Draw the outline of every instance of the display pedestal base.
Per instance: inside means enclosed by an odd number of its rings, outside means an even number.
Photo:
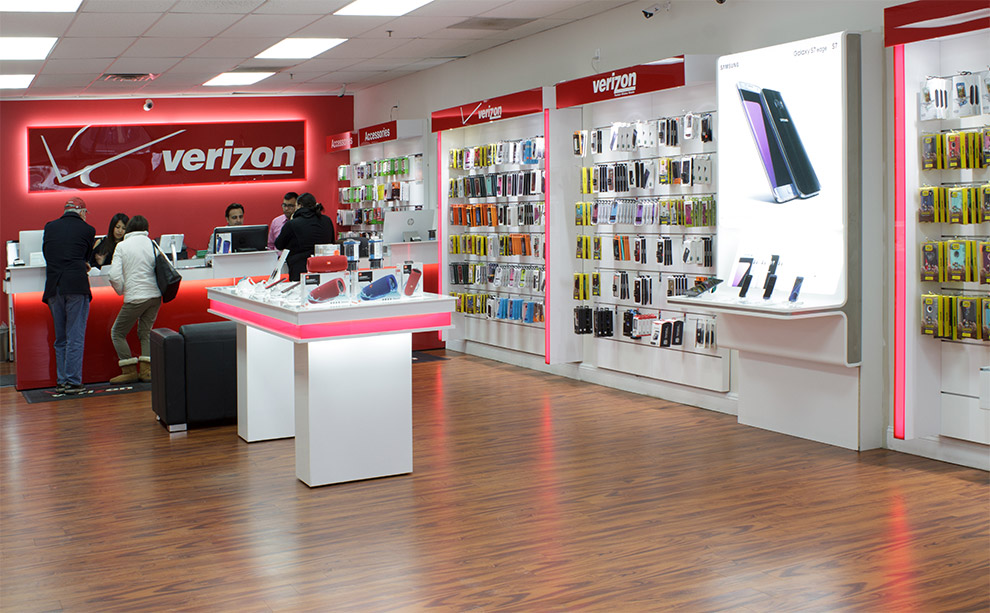
[[[294,437],[294,423],[293,342],[262,330],[242,324],[237,325],[237,381],[238,385],[237,416],[238,435],[247,442]]]
[[[296,476],[310,487],[412,472],[411,333],[327,340],[295,344],[295,388]]]

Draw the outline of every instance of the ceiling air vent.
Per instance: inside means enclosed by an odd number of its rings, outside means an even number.
[[[101,80],[113,82],[137,82],[152,81],[157,78],[160,74],[144,73],[110,73],[102,75]]]
[[[496,18],[474,17],[448,27],[448,29],[468,29],[479,30],[506,31],[535,21],[535,19],[517,18]]]

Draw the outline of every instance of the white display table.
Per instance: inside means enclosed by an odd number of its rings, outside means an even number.
[[[450,328],[454,298],[427,293],[420,297],[326,305],[284,306],[237,295],[235,287],[209,288],[210,312],[238,323],[238,434],[247,441],[295,436],[296,476],[310,487],[412,472],[411,333]]]

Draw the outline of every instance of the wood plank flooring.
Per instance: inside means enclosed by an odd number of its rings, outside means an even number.
[[[148,393],[27,405],[13,388],[0,389],[0,453],[0,608],[4,611],[415,611],[419,610],[548,611],[986,611],[990,606],[990,481],[984,472],[882,450],[861,454],[735,424],[733,417],[447,352],[451,360],[414,365],[414,474],[311,489],[295,479],[292,440],[245,444],[230,426],[170,435],[155,422]]]

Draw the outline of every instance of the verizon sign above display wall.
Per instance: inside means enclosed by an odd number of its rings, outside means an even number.
[[[684,55],[642,65],[639,65],[559,83],[555,86],[557,102],[557,108],[563,108],[677,87],[686,85]]]
[[[431,128],[433,132],[479,124],[531,114],[543,111],[543,92],[541,88],[533,89],[433,112],[431,116]]]
[[[29,191],[38,192],[77,189],[125,188],[305,179],[305,121],[276,121],[248,123],[170,124],[28,128],[28,155]]]

